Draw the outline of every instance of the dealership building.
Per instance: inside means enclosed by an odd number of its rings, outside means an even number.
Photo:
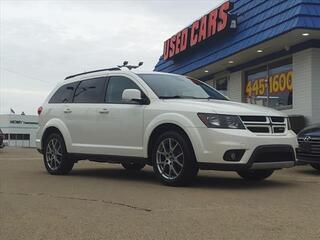
[[[164,42],[163,54],[155,67],[155,71],[183,74],[203,80],[228,96],[231,100],[267,106],[283,111],[289,114],[297,114],[305,116],[308,123],[320,122],[320,0],[235,0],[226,2],[212,10],[172,36]]]
[[[39,125],[38,122],[38,116],[34,115],[30,115],[8,114],[0,114],[0,128],[4,135],[4,145],[11,147],[36,147],[35,143],[36,137],[36,133]]]

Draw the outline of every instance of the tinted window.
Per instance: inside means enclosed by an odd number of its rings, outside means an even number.
[[[125,77],[119,76],[114,76],[116,77],[112,77],[109,79],[108,86],[106,96],[106,102],[109,103],[123,103],[122,98],[122,94],[125,89],[136,89],[140,90],[138,86],[131,80]]]
[[[73,96],[75,89],[78,84],[76,81],[75,83],[73,83],[67,84],[59,88],[56,92],[52,97],[49,102],[50,103],[71,103],[72,101]]]
[[[176,75],[156,74],[138,74],[149,86],[155,93],[158,97],[163,99],[170,98],[188,98],[203,99],[207,99],[228,100],[224,96],[214,89],[205,84],[199,80],[183,76]]]
[[[94,78],[96,79],[85,80],[80,83],[75,93],[74,98],[74,103],[100,103],[104,102],[104,97],[103,95],[105,87],[105,78]]]

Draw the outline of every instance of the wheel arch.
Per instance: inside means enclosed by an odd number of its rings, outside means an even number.
[[[152,149],[153,151],[153,146],[157,138],[161,133],[172,130],[180,133],[185,136],[187,140],[190,144],[192,148],[192,150],[196,158],[196,155],[194,145],[188,133],[184,128],[180,126],[175,123],[162,123],[160,124],[154,128],[150,135],[148,139],[147,150],[147,155],[148,159],[151,159]]]
[[[67,129],[67,128],[63,122],[57,119],[52,119],[51,121],[47,123],[44,129],[41,140],[41,146],[43,151],[43,149],[45,140],[49,135],[53,133],[57,133],[61,135],[64,141],[67,152],[70,152],[71,144],[71,137]]]
[[[200,159],[197,157],[201,156],[201,152],[203,151],[203,144],[202,139],[198,130],[198,129],[191,119],[184,114],[180,113],[169,112],[160,114],[154,118],[146,125],[143,140],[143,154],[145,158],[149,158],[150,154],[150,145],[151,147],[150,141],[155,135],[158,131],[160,129],[164,130],[168,128],[172,128],[176,129],[180,131],[188,137],[188,141],[190,142],[192,147],[195,154],[196,159]]]

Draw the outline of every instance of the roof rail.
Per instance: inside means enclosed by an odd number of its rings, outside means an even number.
[[[91,73],[93,73],[105,71],[115,71],[120,70],[122,69],[117,67],[115,68],[102,69],[91,71],[85,72],[73,75],[68,76],[63,80],[65,80],[75,77]]]

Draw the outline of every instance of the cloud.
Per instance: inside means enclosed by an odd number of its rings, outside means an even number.
[[[7,89],[0,92],[0,112],[6,112],[10,105],[19,106],[21,104],[27,113],[32,113],[42,100],[43,94],[36,95],[35,92],[48,93],[56,83],[68,75],[90,70],[115,66],[127,60],[133,63],[144,61],[143,70],[152,70],[162,53],[163,41],[217,5],[221,0],[190,1],[186,0],[125,1],[121,0],[99,1],[95,0],[89,1],[4,1],[0,1],[0,89]],[[31,96],[35,99],[28,104],[22,103]],[[8,89],[18,89],[26,92],[8,92]]]
[[[10,112],[10,108],[14,109],[17,113],[28,110],[28,114],[36,114],[36,111],[38,107],[42,104],[48,94],[48,92],[46,91],[42,91],[28,90],[16,88],[6,89],[8,88],[2,88],[4,89],[0,89],[0,96],[5,96],[5,98],[2,98],[3,103],[1,104],[4,106],[2,110],[4,114],[5,113],[9,113]]]
[[[21,89],[17,89],[13,88],[14,89],[0,89],[0,93],[11,94],[21,95],[20,96],[20,98],[22,94],[37,96],[42,96],[42,97],[47,95],[47,93],[42,91],[37,91]]]

